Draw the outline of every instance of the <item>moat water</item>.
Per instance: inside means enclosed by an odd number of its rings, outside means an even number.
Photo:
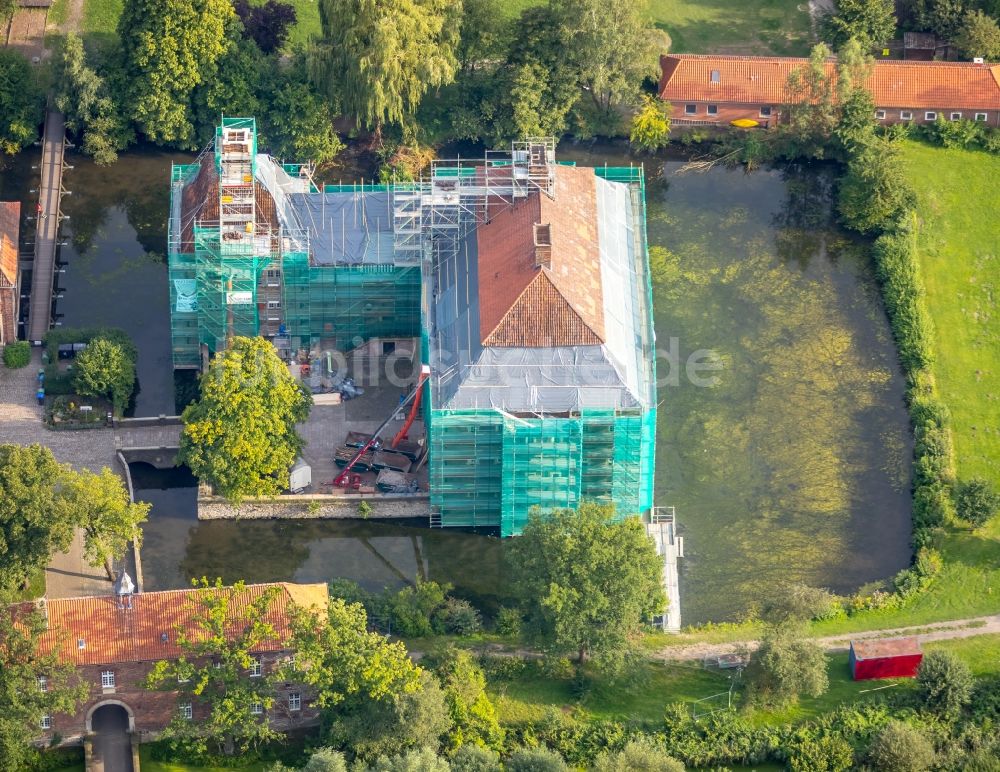
[[[770,588],[785,581],[801,581],[843,592],[898,571],[908,560],[910,435],[903,403],[903,383],[865,246],[833,224],[833,168],[795,165],[753,172],[717,168],[702,173],[684,172],[680,161],[625,156],[619,146],[580,145],[560,148],[559,156],[590,165],[644,163],[647,175],[647,224],[654,266],[659,390],[656,503],[675,506],[686,543],[681,578],[684,623],[737,618]],[[372,590],[425,578],[454,584],[457,592],[491,610],[504,601],[504,542],[484,535],[424,529],[419,523],[335,522],[197,522],[190,478],[139,467],[135,471],[138,496],[155,506],[144,530],[143,563],[147,590],[180,586],[199,576],[252,580],[353,578]],[[189,161],[185,155],[137,151],[107,169],[75,156],[64,182],[74,194],[63,200],[67,220],[56,309],[64,326],[118,325],[131,333],[139,348],[137,416],[174,411],[174,384],[170,364],[168,289],[165,262],[169,161]],[[25,153],[0,173],[0,198],[21,198],[31,209],[37,153]],[[700,374],[718,381],[700,386],[687,377],[685,365],[692,353],[722,368]]]

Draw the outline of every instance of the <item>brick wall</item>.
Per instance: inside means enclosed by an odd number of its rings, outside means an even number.
[[[153,739],[172,719],[178,709],[178,693],[153,691],[143,688],[142,683],[156,662],[137,662],[106,665],[89,665],[78,668],[78,675],[89,688],[89,695],[73,715],[59,714],[51,716],[51,728],[42,733],[46,745],[58,734],[61,744],[78,744],[87,732],[87,717],[95,707],[105,704],[122,704],[128,708],[134,718],[134,728],[141,741]],[[272,726],[281,731],[312,726],[318,723],[319,711],[313,704],[313,695],[300,686],[290,683],[278,683],[275,695],[275,703],[268,716]],[[274,652],[260,655],[264,673],[271,672],[289,652]],[[195,703],[192,707],[192,720],[196,722],[208,715],[209,706]],[[301,708],[297,711],[289,710],[288,695],[295,691],[301,695]],[[102,688],[102,671],[112,671],[115,675],[115,688]]]
[[[17,301],[17,288],[3,286],[4,279],[0,278],[0,346],[17,340],[17,321],[16,317]]]

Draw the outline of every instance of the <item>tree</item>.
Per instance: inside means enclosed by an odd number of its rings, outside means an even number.
[[[839,51],[837,69],[837,84],[839,116],[835,134],[848,156],[852,156],[876,137],[876,126],[874,97],[866,85],[872,74],[874,65],[872,57],[864,51],[856,40],[851,39],[846,42]]]
[[[538,747],[534,748],[522,748],[514,751],[506,762],[505,767],[506,772],[569,772],[569,767],[558,753],[545,747]]]
[[[111,91],[105,80],[87,62],[82,41],[78,35],[70,31],[63,39],[56,57],[53,80],[56,87],[55,105],[64,113],[68,130],[82,138],[83,150],[102,166],[116,162],[118,152],[128,144],[129,137],[111,95]]]
[[[262,112],[262,101],[259,96],[260,83],[269,67],[277,67],[275,62],[266,58],[252,41],[240,39],[237,22],[233,21],[228,27],[227,37],[232,41],[218,63],[217,74],[195,90],[192,97],[194,123],[198,137],[211,136],[218,124],[220,115],[255,116]]]
[[[628,517],[616,522],[614,506],[585,502],[576,510],[558,510],[546,515],[533,511],[521,537],[510,546],[509,555],[512,571],[512,586],[526,615],[523,630],[528,640],[550,653],[574,653],[581,664],[591,655],[610,664],[620,661],[645,621],[662,611],[666,604],[661,582],[662,563],[639,518]]]
[[[38,612],[20,607],[15,610],[7,604],[7,599],[0,599],[0,691],[4,707],[0,714],[0,753],[5,769],[31,769],[37,756],[34,743],[39,734],[38,728],[43,716],[58,713],[72,714],[88,693],[87,687],[77,679],[74,665],[60,658],[58,651],[41,651],[39,641],[47,627],[45,618]]]
[[[486,691],[486,679],[482,669],[475,660],[470,652],[449,647],[444,653],[435,658],[434,669],[441,681],[453,725],[448,736],[450,749],[455,750],[467,744],[483,747],[499,752],[504,749],[505,733],[499,722],[497,711]]]
[[[225,33],[236,16],[230,0],[126,0],[118,24],[118,35],[121,41],[125,91],[123,102],[138,129],[151,141],[189,147],[196,145],[193,128],[193,94],[197,87],[212,80],[216,76],[219,61],[232,45]]]
[[[849,160],[846,173],[839,183],[838,208],[844,222],[848,227],[863,233],[868,233],[885,228],[886,224],[897,218],[914,204],[914,195],[908,183],[905,170],[896,145],[890,139],[879,137],[873,139],[859,152]]]
[[[89,563],[95,566],[103,564],[110,582],[115,580],[112,561],[124,557],[129,541],[134,541],[137,548],[141,546],[142,532],[140,526],[146,519],[151,505],[143,502],[133,503],[120,477],[107,468],[103,468],[98,475],[85,470],[68,473],[60,491],[61,495],[68,501],[79,526],[83,528],[85,555]]]
[[[178,692],[178,705],[190,704],[198,717],[197,721],[186,720],[179,712],[164,731],[164,737],[180,743],[194,753],[203,754],[210,748],[216,753],[241,754],[282,736],[269,725],[268,712],[274,703],[278,672],[262,672],[258,678],[250,675],[255,653],[267,647],[276,648],[282,643],[273,625],[266,621],[270,607],[279,589],[272,586],[248,602],[246,587],[241,581],[227,589],[218,579],[213,586],[204,578],[194,585],[198,588],[195,600],[189,603],[187,622],[176,626],[176,642],[184,653],[178,659],[158,661],[146,678],[145,687],[152,690]],[[254,704],[262,706],[262,715],[254,714]]]
[[[807,63],[791,71],[787,84],[788,104],[785,111],[789,121],[781,127],[781,132],[793,142],[794,149],[791,155],[802,154],[820,158],[824,157],[827,144],[837,126],[839,114],[836,104],[836,80],[833,67],[828,61],[832,52],[825,44],[821,43],[813,47]]]
[[[385,756],[381,757],[367,768],[366,772],[450,772],[451,768],[447,760],[440,758],[432,748],[426,747],[418,749],[412,749],[391,757]]]
[[[815,737],[809,732],[793,743],[788,756],[790,772],[844,772],[854,768],[854,753],[852,747],[842,736],[835,734],[823,734]]]
[[[283,47],[297,19],[297,13],[294,5],[276,0],[269,0],[259,5],[251,5],[249,0],[236,0],[234,7],[237,15],[242,22],[245,34],[252,40],[263,53],[270,54]]]
[[[503,772],[499,756],[496,752],[471,744],[464,744],[451,759],[451,772]]]
[[[135,353],[120,342],[104,338],[96,338],[90,342],[76,358],[73,387],[79,395],[106,398],[111,400],[115,413],[119,416],[128,405],[135,385]]]
[[[31,573],[45,566],[53,552],[67,550],[74,536],[74,517],[58,494],[57,483],[65,473],[64,467],[57,463],[50,450],[40,445],[23,446],[13,445],[0,445],[0,593],[13,591],[21,587]]]
[[[975,681],[967,665],[952,654],[944,651],[933,651],[924,656],[918,670],[916,682],[922,705],[932,711],[949,718],[955,718],[970,702]]]
[[[14,155],[38,137],[38,129],[43,117],[43,98],[34,74],[27,60],[20,52],[10,49],[0,49],[0,153]]]
[[[468,73],[493,64],[504,56],[509,46],[509,39],[513,32],[512,26],[506,18],[499,0],[463,0],[460,37],[456,52],[456,56],[462,72]]]
[[[593,772],[684,772],[685,765],[668,755],[664,748],[644,735],[630,742],[621,750],[617,752],[604,751],[597,758],[593,767]]]
[[[876,769],[888,772],[923,772],[932,766],[935,756],[932,744],[921,732],[907,724],[891,719],[876,736],[869,750],[869,759]]]
[[[209,481],[224,497],[236,502],[245,496],[274,495],[287,487],[289,470],[302,446],[294,424],[305,421],[312,399],[291,375],[269,342],[264,339],[235,337],[228,349],[216,355],[201,380],[201,399],[184,410],[179,458],[197,477]]]
[[[884,44],[892,38],[896,30],[895,5],[894,0],[838,0],[835,11],[825,14],[820,23],[821,38],[832,47],[838,49],[853,38],[866,53],[875,46]]]
[[[265,101],[266,109],[262,131],[271,153],[278,158],[324,164],[332,162],[345,146],[335,131],[328,103],[316,92],[309,81],[303,57],[295,57],[290,66],[280,68],[272,80]]]
[[[314,82],[340,104],[342,111],[366,127],[373,128],[379,137],[384,124],[405,124],[409,122],[428,89],[448,84],[453,80],[457,66],[455,51],[458,41],[462,4],[456,0],[387,0],[378,3],[367,0],[322,0],[319,5],[323,36],[317,47],[313,64]]]
[[[796,622],[786,622],[769,626],[762,637],[759,648],[753,654],[747,670],[747,679],[750,695],[754,701],[767,705],[783,706],[796,701],[802,693],[816,698],[828,689],[827,662],[822,647],[815,642],[802,637],[802,625]]]
[[[648,77],[655,78],[659,73],[659,54],[666,52],[654,49],[654,40],[651,36],[647,5],[644,0],[552,0],[559,21],[572,45],[554,53],[559,56],[570,57],[578,74],[578,79],[599,112],[609,113],[615,105],[634,103],[638,99],[643,80]]]
[[[976,527],[982,527],[994,517],[1000,508],[1000,495],[989,482],[981,478],[974,478],[959,486],[956,498],[956,512],[959,517]]]
[[[969,0],[909,0],[908,3],[913,25],[916,29],[930,31],[941,37],[949,40],[954,38],[961,26],[964,13],[969,9]]]
[[[1000,59],[1000,26],[995,18],[987,15],[980,10],[970,10],[966,14],[956,37],[955,44],[966,58],[982,57],[989,61]]]
[[[665,101],[653,96],[645,95],[640,108],[633,117],[629,138],[632,145],[643,150],[654,151],[666,146],[669,140],[671,105]]]

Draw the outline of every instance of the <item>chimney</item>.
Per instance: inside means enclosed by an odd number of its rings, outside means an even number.
[[[536,223],[533,227],[533,241],[536,267],[549,267],[551,262],[551,256],[552,248],[550,223]]]

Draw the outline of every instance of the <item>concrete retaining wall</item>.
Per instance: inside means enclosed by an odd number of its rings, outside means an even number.
[[[364,519],[359,512],[359,504],[365,500],[372,509],[366,518],[375,519],[429,517],[429,497],[425,495],[344,495],[306,494],[285,496],[263,500],[245,500],[236,507],[220,497],[199,495],[197,506],[199,520],[238,519]]]

